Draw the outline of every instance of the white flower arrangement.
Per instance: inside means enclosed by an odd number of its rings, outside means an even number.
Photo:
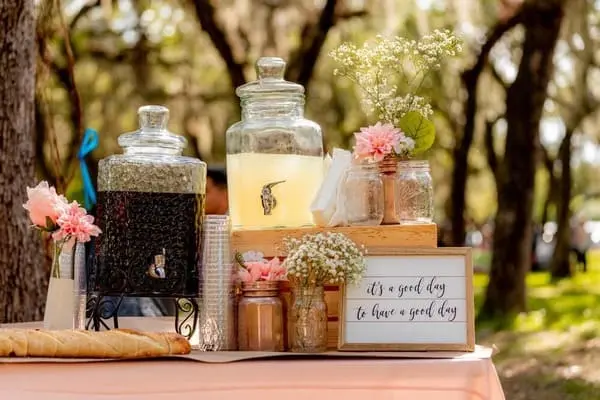
[[[461,41],[450,30],[435,30],[431,34],[423,36],[419,41],[411,40],[401,37],[386,38],[379,36],[359,47],[351,43],[343,43],[329,54],[340,66],[334,70],[334,75],[345,77],[356,84],[361,90],[363,95],[361,99],[364,111],[372,115],[379,121],[400,129],[403,135],[413,140],[405,144],[398,155],[411,156],[424,152],[431,147],[435,138],[435,128],[430,119],[433,114],[433,110],[427,99],[418,94],[430,72],[440,69],[444,58],[455,56],[462,51]]]
[[[333,233],[329,232],[309,235],[305,235],[302,239],[286,238],[284,244],[288,255],[283,264],[287,271],[288,279],[295,282],[301,287],[310,287],[321,286],[327,283],[335,284],[342,283],[358,283],[367,268],[365,258],[366,250],[363,246],[359,246],[342,233]]]

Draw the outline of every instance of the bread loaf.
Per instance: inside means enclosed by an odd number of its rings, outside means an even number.
[[[62,330],[53,331],[49,330],[17,329],[0,329],[0,357],[47,357],[70,358],[141,358],[183,354],[188,354],[191,350],[190,344],[183,336],[173,333],[149,333],[126,329],[118,329],[106,331]]]

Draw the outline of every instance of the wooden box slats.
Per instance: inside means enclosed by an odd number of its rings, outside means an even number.
[[[421,224],[417,225],[384,225],[372,227],[357,227],[309,228],[237,231],[232,231],[232,243],[235,250],[240,252],[253,251],[260,251],[267,257],[277,256],[282,257],[286,256],[282,240],[287,237],[299,238],[307,234],[312,234],[320,232],[338,232],[343,233],[358,244],[364,245],[368,248],[377,247],[408,247],[433,248],[437,247],[437,226],[433,224]]]

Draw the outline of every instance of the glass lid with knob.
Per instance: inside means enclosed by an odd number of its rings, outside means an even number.
[[[241,86],[236,89],[236,94],[242,101],[251,96],[263,94],[287,94],[293,97],[294,95],[298,97],[304,98],[305,88],[301,85],[284,80],[286,63],[283,59],[275,57],[262,57],[256,62],[257,81],[247,83]]]
[[[138,108],[139,129],[119,136],[118,143],[124,150],[123,154],[112,155],[100,161],[99,165],[98,186],[98,191],[115,190],[130,190],[148,192],[195,193],[205,194],[206,164],[197,158],[181,155],[188,141],[184,137],[168,131],[167,126],[169,119],[169,109],[163,106],[149,105]]]
[[[136,153],[181,154],[188,141],[183,137],[172,133],[167,130],[167,126],[169,118],[169,109],[163,106],[149,105],[138,108],[139,125],[139,129],[133,132],[123,134],[119,136],[118,141],[119,145],[124,148],[126,153]]]

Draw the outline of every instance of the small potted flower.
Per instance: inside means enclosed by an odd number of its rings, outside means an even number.
[[[74,284],[75,266],[77,262],[83,269],[85,261],[85,252],[82,244],[89,241],[92,236],[97,236],[102,232],[94,223],[94,217],[87,214],[86,210],[75,201],[69,203],[65,197],[57,194],[56,189],[43,180],[34,188],[27,188],[27,201],[23,206],[28,212],[34,228],[49,234],[53,242],[53,256],[44,317],[44,328],[49,329],[64,329],[83,328],[74,320],[75,314]]]
[[[280,296],[280,282],[286,280],[286,270],[281,264],[280,260],[276,257],[270,260],[265,259],[262,253],[254,252],[248,252],[243,254],[237,253],[235,257],[238,269],[235,275],[236,281],[241,290],[241,298],[238,304],[238,349],[244,351],[284,351],[284,315],[283,306]]]
[[[283,264],[287,270],[288,279],[292,285],[293,298],[288,320],[289,342],[291,351],[313,353],[327,351],[327,307],[324,295],[324,285],[329,284],[359,283],[366,268],[364,247],[360,247],[342,233],[333,233],[329,232],[306,235],[300,239],[288,238],[284,241],[288,255]]]
[[[384,211],[381,224],[432,222],[433,211],[431,178],[427,161],[413,159],[425,153],[435,142],[435,127],[432,121],[433,109],[421,92],[432,72],[440,70],[445,59],[455,56],[462,51],[461,41],[450,30],[437,30],[416,40],[400,37],[387,38],[380,35],[359,47],[351,43],[343,43],[329,54],[339,66],[334,71],[334,75],[345,77],[354,83],[361,91],[361,104],[366,114],[378,121],[374,125],[362,128],[355,134],[356,140],[354,155],[358,161],[377,164],[383,181]]]

